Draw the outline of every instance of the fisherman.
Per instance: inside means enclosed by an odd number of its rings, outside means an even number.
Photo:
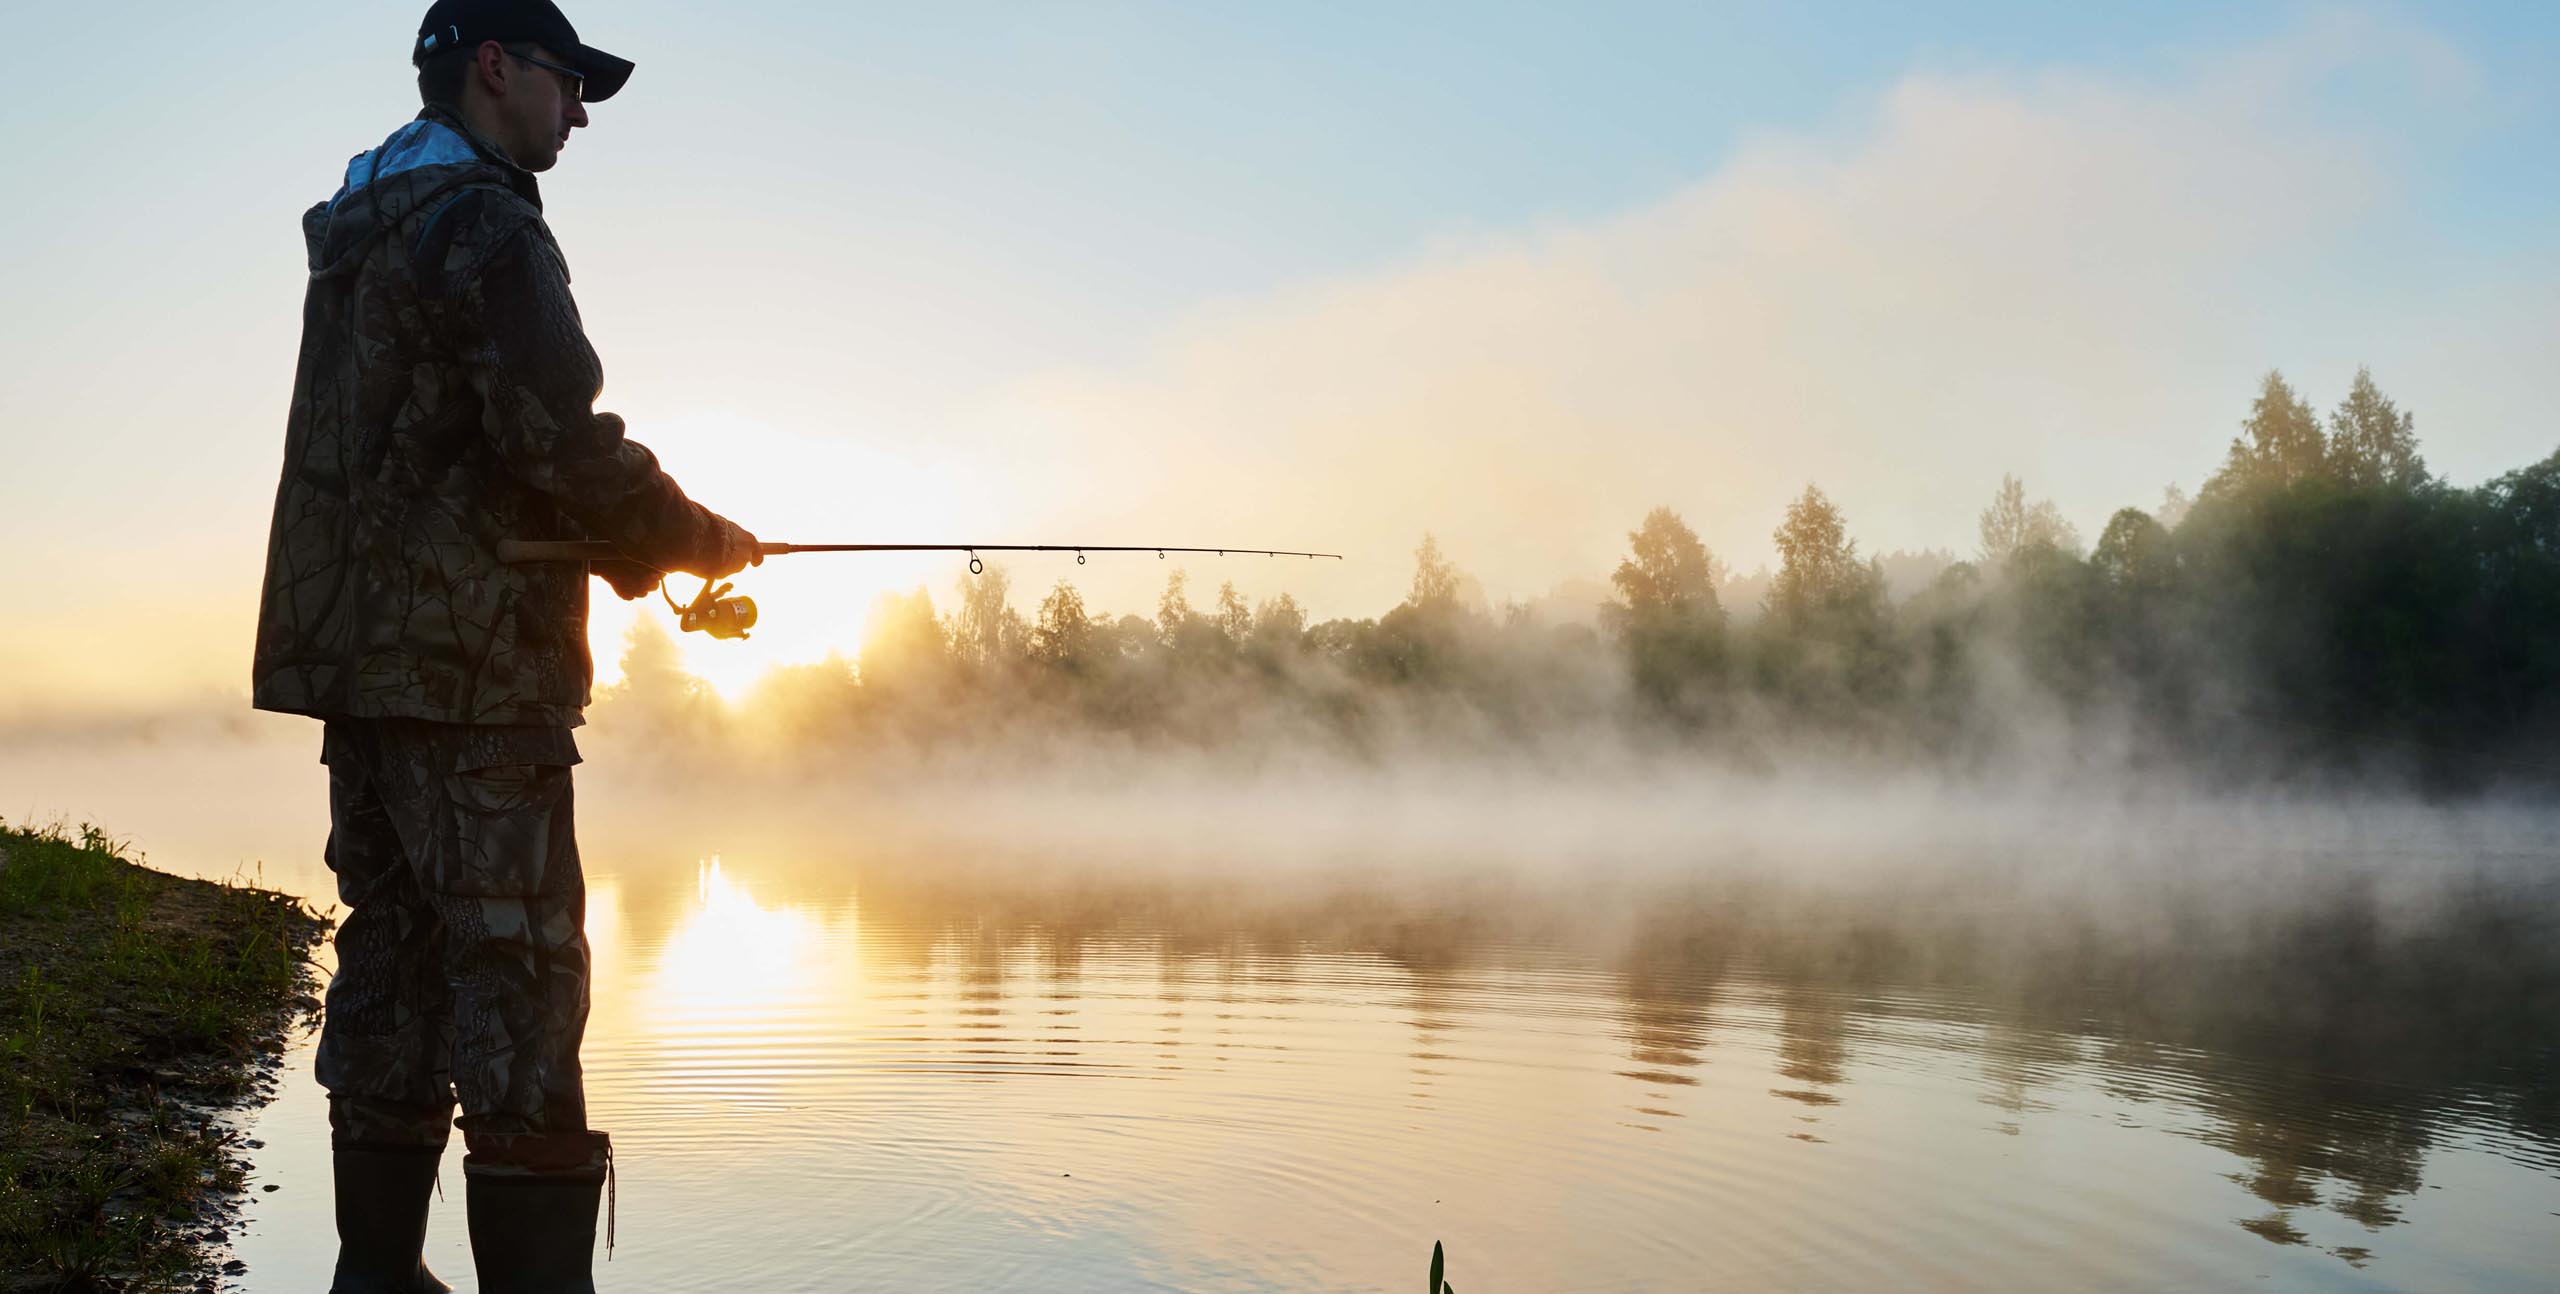
[[[723,577],[759,560],[753,535],[690,500],[615,416],[592,408],[602,385],[537,188],[589,111],[623,87],[634,64],[586,45],[550,0],[436,0],[412,46],[423,111],[347,167],[343,187],[302,218],[311,271],[255,647],[254,705],[322,719],[332,824],[326,853],[343,909],[316,1070],[329,1098],[339,1251],[332,1288],[342,1294],[448,1290],[422,1262],[429,1198],[459,1096],[470,1241],[482,1291],[590,1291],[595,1222],[612,1163],[608,1136],[587,1126],[578,1051],[590,1001],[583,882],[572,824],[571,768],[593,673],[586,640],[589,570],[627,599],[647,594],[664,570]],[[504,565],[496,555],[502,539],[605,540],[629,561]]]

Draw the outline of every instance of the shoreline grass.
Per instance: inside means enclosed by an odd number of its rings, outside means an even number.
[[[244,1165],[225,1114],[255,1094],[290,1021],[314,1007],[309,955],[329,924],[292,897],[241,884],[193,880],[150,870],[98,829],[22,828],[0,823],[0,1290],[142,1291],[199,1288],[227,1231],[229,1196],[241,1189]]]

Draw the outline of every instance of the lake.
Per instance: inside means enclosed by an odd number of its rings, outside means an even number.
[[[611,1291],[953,1289],[1408,1290],[1442,1242],[1459,1291],[1975,1288],[2545,1289],[2560,1281],[2560,870],[2545,817],[2531,809],[1957,797],[1926,784],[1546,787],[1527,775],[1414,783],[738,791],[611,783],[591,765],[581,784],[598,988],[585,1052],[593,1120],[617,1141],[617,1245],[598,1282]],[[228,875],[256,857],[267,881],[326,899],[317,770],[299,746],[184,777],[137,773],[169,752],[8,764],[19,807],[109,819],[169,869]],[[249,1135],[261,1141],[239,1250],[248,1291],[324,1289],[331,1256],[325,1115],[305,1037]],[[440,1275],[470,1290],[457,1141],[428,1252]]]

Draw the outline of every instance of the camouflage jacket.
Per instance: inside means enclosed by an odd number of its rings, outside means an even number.
[[[254,652],[253,701],[258,708],[334,718],[408,718],[450,723],[578,725],[593,671],[585,637],[588,568],[573,564],[500,564],[499,539],[601,538],[657,569],[693,568],[717,559],[722,523],[686,496],[614,415],[593,410],[602,369],[582,330],[563,258],[543,220],[536,181],[451,114],[431,109],[349,164],[343,188],[303,216],[311,272]],[[607,571],[626,592],[646,587],[631,568]]]

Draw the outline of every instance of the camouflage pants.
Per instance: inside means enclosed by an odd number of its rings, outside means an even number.
[[[578,1054],[589,1003],[583,880],[573,833],[571,767],[579,759],[566,729],[455,726],[407,720],[329,722],[322,756],[329,769],[331,825],[327,856],[344,910],[336,938],[338,968],[328,987],[316,1073],[330,1095],[333,1140],[340,1145],[444,1145],[458,1096],[470,1167],[499,1169],[585,1155],[585,1108]]]

